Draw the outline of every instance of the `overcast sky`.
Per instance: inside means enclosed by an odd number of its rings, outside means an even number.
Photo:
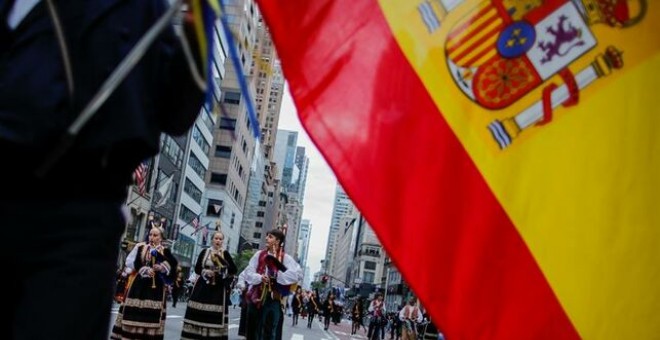
[[[320,269],[320,260],[324,258],[331,219],[336,182],[334,174],[310,139],[300,123],[298,115],[286,85],[280,115],[278,129],[294,131],[298,131],[298,138],[297,145],[305,147],[306,153],[310,160],[306,183],[304,202],[303,219],[309,219],[312,225],[311,237],[307,262],[312,275]]]

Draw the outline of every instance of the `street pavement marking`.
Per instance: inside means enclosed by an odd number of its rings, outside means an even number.
[[[291,337],[291,340],[304,340],[304,336],[302,334],[294,333],[293,333]]]

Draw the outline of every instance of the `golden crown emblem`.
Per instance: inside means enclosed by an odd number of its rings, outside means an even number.
[[[645,15],[647,8],[647,0],[583,0],[575,1],[584,11],[583,13],[589,25],[593,25],[602,23],[612,27],[629,27],[638,23]]]

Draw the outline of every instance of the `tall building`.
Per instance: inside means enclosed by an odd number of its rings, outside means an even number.
[[[353,203],[340,185],[337,182],[331,220],[331,225],[329,231],[325,259],[326,266],[325,270],[330,273],[334,272],[332,266],[335,249],[336,237],[340,229],[340,219],[353,209]]]
[[[182,185],[177,186],[178,190],[177,213],[177,221],[175,227],[170,233],[170,237],[177,240],[173,248],[173,252],[177,257],[182,267],[194,267],[194,260],[200,246],[204,246],[207,238],[207,231],[196,230],[195,226],[206,227],[209,223],[202,218],[206,209],[203,197],[206,190],[205,176],[209,163],[208,155],[212,141],[212,131],[217,118],[212,113],[203,108],[195,123],[187,135],[188,139],[184,169],[181,178]]]
[[[296,149],[295,159],[295,163],[293,171],[292,182],[290,186],[288,191],[296,194],[302,202],[304,200],[304,196],[306,184],[307,175],[309,166],[309,159],[306,155],[306,151],[305,147],[298,146]]]
[[[359,213],[356,209],[352,209],[339,219],[339,223],[340,227],[338,231],[335,235],[336,238],[334,255],[332,257],[331,274],[338,282],[333,282],[333,286],[341,286],[349,289],[352,285],[350,271],[353,265],[355,244],[357,240],[358,224]]]
[[[302,219],[300,224],[298,240],[298,261],[301,266],[303,270],[303,287],[309,287],[310,281],[310,268],[307,263],[308,258],[311,235],[312,228],[312,224],[310,220],[306,219]]]
[[[248,98],[241,92],[238,75],[235,71],[230,57],[225,60],[225,78],[221,81],[220,101],[223,109],[219,119],[218,128],[214,129],[213,145],[211,145],[209,168],[205,177],[207,188],[205,195],[206,207],[222,206],[220,216],[206,216],[205,220],[209,219],[219,221],[219,225],[225,236],[225,245],[230,252],[234,253],[238,251],[244,207],[246,202],[249,177],[257,140],[252,131],[252,122],[248,119],[247,104]],[[253,0],[238,0],[226,3],[224,14],[228,16],[231,31],[234,33],[240,66],[246,76],[251,74],[253,56],[260,17]],[[250,97],[254,99],[255,89],[251,80]]]
[[[278,129],[274,152],[274,161],[277,163],[279,171],[278,177],[281,181],[282,188],[283,187],[287,193],[288,189],[292,183],[292,179],[294,170],[296,149],[297,145],[298,132]]]
[[[244,208],[243,220],[241,224],[241,250],[250,247],[257,249],[263,246],[266,233],[275,226],[281,226],[282,223],[273,223],[273,215],[277,214],[275,200],[276,194],[279,189],[275,174],[277,168],[273,160],[273,150],[275,139],[272,132],[277,125],[281,106],[282,92],[284,81],[269,33],[261,20],[258,23],[253,64],[251,76],[256,90],[255,98],[257,115],[261,130],[261,137],[250,170],[250,176]]]
[[[304,191],[303,185],[306,181],[306,172],[297,171],[296,158],[296,153],[300,150],[302,162],[306,167],[309,161],[304,154],[305,149],[296,145],[297,142],[298,132],[279,129],[277,133],[274,152],[274,156],[277,167],[282,169],[280,174],[281,178],[280,187],[283,193],[286,194],[288,202],[285,207],[286,211],[287,237],[287,246],[291,245],[291,249],[286,250],[292,255],[297,255],[298,247],[297,248],[300,224],[302,219],[303,203],[300,193]]]
[[[378,291],[383,292],[385,287],[386,275],[384,263],[386,255],[383,248],[372,229],[364,217],[360,215],[357,220],[355,226],[359,229],[355,232],[356,238],[355,247],[352,253],[352,260],[346,280],[353,284],[351,295],[358,294],[364,297],[372,298],[374,292]]]
[[[298,248],[298,244],[300,224],[302,217],[303,207],[299,199],[294,195],[288,195],[288,202],[285,206],[286,220],[286,233],[285,252],[292,256],[292,257],[298,261],[299,257]]]
[[[220,22],[216,22],[214,29],[217,40],[213,47],[212,100],[203,107],[193,126],[188,133],[186,147],[184,151],[184,169],[181,173],[181,185],[177,186],[178,192],[176,228],[172,230],[170,237],[176,240],[173,250],[183,268],[193,267],[196,254],[209,243],[210,234],[216,227],[222,225],[220,218],[223,208],[221,202],[210,202],[206,196],[207,187],[206,180],[210,163],[209,157],[214,138],[214,131],[218,121],[218,112],[210,109],[222,97],[221,85],[226,75],[227,43],[224,37],[224,31]]]
[[[299,250],[298,252],[299,256],[298,261],[302,268],[305,268],[307,265],[307,261],[311,236],[312,226],[310,220],[306,219],[302,219],[300,226],[298,241],[299,239]]]

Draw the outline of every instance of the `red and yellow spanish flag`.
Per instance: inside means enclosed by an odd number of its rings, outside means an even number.
[[[405,278],[449,339],[601,339],[605,338],[648,339],[660,336],[660,58],[660,2],[653,0],[265,0],[258,1],[271,31],[302,122],[356,205],[366,217]]]

